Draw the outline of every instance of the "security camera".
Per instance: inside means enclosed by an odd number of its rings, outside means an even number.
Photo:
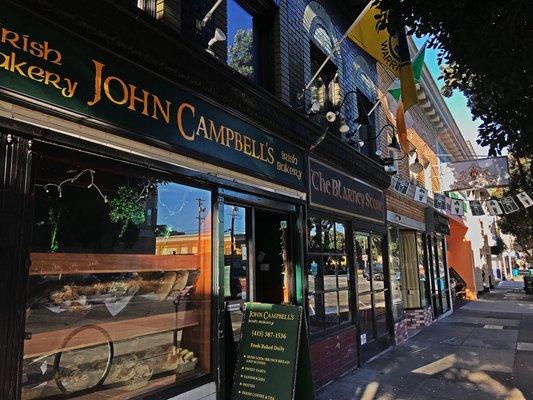
[[[331,123],[335,121],[337,116],[335,112],[330,111],[326,113],[326,117],[327,121]]]

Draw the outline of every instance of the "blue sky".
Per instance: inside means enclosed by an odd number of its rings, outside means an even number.
[[[253,17],[249,14],[233,0],[228,0],[227,4],[228,14],[227,38],[228,44],[228,48],[233,45],[233,41],[235,34],[238,29],[252,29],[253,25]]]
[[[478,155],[487,155],[488,149],[480,146],[476,143],[477,133],[477,129],[480,124],[479,120],[472,121],[472,115],[467,105],[467,99],[461,92],[456,90],[450,98],[444,98],[444,99],[465,139],[470,141]],[[437,50],[427,48],[425,54],[425,63],[436,82],[439,88],[443,85],[443,81],[438,79],[440,71],[437,61]],[[427,39],[427,37],[418,38],[414,37],[414,41],[419,49]]]

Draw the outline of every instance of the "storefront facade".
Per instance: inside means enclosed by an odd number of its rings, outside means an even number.
[[[334,360],[338,343],[326,340],[342,333],[351,358],[330,379],[380,352],[392,342],[387,271],[384,189],[391,181],[382,167],[336,138],[327,137],[308,161],[308,150],[322,132],[303,116],[236,79],[204,53],[194,54],[189,48],[151,31],[142,15],[110,5],[104,18],[122,18],[125,26],[145,21],[132,32],[140,38],[147,33],[156,35],[162,48],[168,43],[188,60],[175,65],[158,61],[157,54],[144,54],[122,36],[108,36],[99,29],[89,29],[75,13],[100,15],[101,11],[72,3],[67,13],[36,1],[31,11],[9,1],[2,10],[2,39],[0,49],[1,233],[5,267],[1,273],[0,318],[7,323],[0,338],[1,358],[9,361],[0,367],[1,399],[80,398],[109,395],[127,399],[228,399],[235,346],[228,343],[238,340],[242,305],[248,301],[301,305],[315,313],[309,316],[311,336],[330,360]],[[357,211],[338,204],[331,208],[311,190],[308,166],[312,163],[332,180],[343,180],[349,188],[356,170],[360,179],[347,197]],[[332,241],[318,240],[319,248],[311,247],[307,232],[312,223]],[[322,280],[311,293],[309,276],[323,266]],[[346,166],[341,173],[319,159]],[[324,381],[319,373],[314,376],[316,388]],[[364,192],[364,199],[352,197]]]
[[[359,180],[338,168],[315,158],[309,158],[309,207],[307,219],[307,272],[305,281],[311,340],[312,370],[316,388],[321,386],[380,353],[393,343],[390,309],[390,287],[388,278],[387,243],[385,220],[385,198],[382,190]]]
[[[297,304],[303,260],[303,221],[305,206],[304,150],[258,127],[249,119],[112,54],[11,4],[2,13],[4,32],[1,109],[2,175],[2,238],[10,231],[22,241],[4,241],[7,267],[2,272],[3,292],[2,320],[9,321],[2,339],[3,358],[13,359],[2,373],[6,399],[83,398],[100,395],[128,398],[173,397],[194,388],[188,398],[205,399],[224,398],[225,376],[217,374],[229,357],[223,337],[237,335],[239,306],[246,301]],[[226,333],[224,316],[232,318],[234,330]],[[17,41],[23,37],[30,41],[27,48]]]

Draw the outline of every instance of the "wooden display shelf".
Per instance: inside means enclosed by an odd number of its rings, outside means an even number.
[[[199,325],[199,319],[198,312],[194,310],[179,311],[176,322],[176,314],[172,313],[97,324],[88,326],[96,326],[107,333],[112,342],[116,342],[176,330],[182,330]],[[75,327],[33,334],[31,339],[24,341],[24,358],[30,358],[58,353],[58,352],[79,349],[106,343],[105,336],[94,329],[81,330],[79,326]],[[76,334],[72,335],[75,330],[79,330]]]
[[[186,269],[191,270],[198,268],[200,260],[198,255],[162,255],[140,254],[105,254],[83,253],[31,253],[31,258],[30,275],[82,274],[101,273],[140,272],[167,271],[173,271]]]

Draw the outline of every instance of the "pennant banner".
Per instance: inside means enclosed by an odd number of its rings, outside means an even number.
[[[446,196],[442,194],[436,193],[434,195],[434,206],[436,209],[445,210],[446,208]]]
[[[472,215],[476,216],[480,216],[485,215],[485,213],[483,209],[480,201],[474,201],[476,200],[472,201],[469,201],[469,203]]]
[[[486,202],[487,207],[490,215],[493,216],[502,215],[503,213],[503,211],[498,200],[490,200]]]
[[[533,201],[529,195],[525,192],[521,192],[516,196],[520,202],[521,202],[525,209],[533,205]]]
[[[428,193],[426,189],[422,188],[423,187],[416,186],[416,188],[414,198],[417,201],[423,203],[427,203]]]
[[[411,183],[409,181],[402,179],[398,178],[395,184],[394,189],[398,192],[404,195],[406,195],[409,189]]]
[[[455,199],[451,199],[451,213],[452,215],[463,216],[464,214],[464,208],[463,206],[464,202],[463,200]]]
[[[512,197],[513,196],[509,196],[501,199],[501,204],[506,214],[509,214],[515,212],[519,210],[519,208],[517,204]]]

